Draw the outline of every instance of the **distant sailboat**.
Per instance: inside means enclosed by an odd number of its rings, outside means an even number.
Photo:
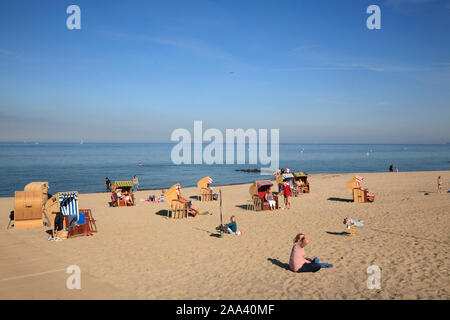
[[[84,144],[84,140],[82,139],[81,138],[80,145]]]

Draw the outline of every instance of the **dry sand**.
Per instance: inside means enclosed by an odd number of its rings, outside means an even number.
[[[223,214],[226,220],[233,214],[237,217],[238,228],[244,232],[242,236],[226,235],[222,238],[214,237],[219,221],[219,202],[201,202],[193,199],[193,206],[213,214],[174,220],[164,217],[168,204],[148,204],[141,201],[151,195],[159,195],[159,191],[142,191],[137,193],[137,207],[108,208],[109,194],[80,194],[80,208],[91,208],[100,231],[92,237],[80,237],[59,242],[47,241],[45,228],[22,230],[6,229],[14,202],[13,198],[0,198],[0,239],[0,299],[31,298],[49,299],[55,296],[66,299],[85,298],[91,299],[114,298],[151,299],[449,299],[450,194],[446,192],[450,187],[450,172],[377,173],[358,173],[365,178],[363,185],[376,195],[375,202],[362,204],[343,201],[352,197],[344,184],[356,174],[322,174],[310,176],[311,193],[292,198],[290,210],[255,212],[246,210],[245,205],[249,198],[248,185],[223,186]],[[316,273],[299,274],[286,270],[293,238],[299,232],[307,233],[311,242],[305,249],[308,257],[318,256],[322,261],[338,265],[339,269],[323,269]],[[66,289],[48,274],[39,275],[44,271],[72,264],[78,264],[82,271],[82,291],[68,294]],[[366,222],[353,238],[335,234],[346,231],[343,222],[345,215]],[[366,271],[371,264],[381,267],[381,290],[368,290],[366,282],[369,276]],[[443,176],[444,194],[436,194],[437,175]],[[197,195],[197,188],[187,188],[181,190],[185,198]],[[35,290],[44,284],[48,290]],[[61,283],[68,276],[59,274]]]

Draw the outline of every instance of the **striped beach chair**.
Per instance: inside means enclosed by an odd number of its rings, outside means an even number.
[[[272,187],[273,183],[269,180],[262,180],[260,181],[256,181],[251,185],[249,189],[249,193],[253,202],[253,206],[255,211],[266,210],[270,210],[269,203],[265,199],[265,195],[267,191]],[[276,204],[275,208],[278,209],[278,195],[273,194]]]
[[[200,192],[200,200],[203,201],[209,201],[216,200],[217,198],[218,197],[213,195],[213,191],[210,186],[210,185],[213,181],[213,179],[208,176],[203,178],[198,181],[198,188]]]
[[[74,217],[76,216],[77,221],[78,221],[80,217],[78,205],[78,194],[75,190],[75,192],[68,192],[60,193],[58,194],[58,198],[60,206],[60,209],[61,213],[65,216]]]
[[[90,235],[94,232],[97,232],[97,228],[90,209],[79,209],[78,204],[78,193],[75,191],[71,192],[64,192],[58,194],[58,198],[60,210],[64,217],[65,223],[65,228],[68,229],[68,238],[82,235]]]
[[[352,192],[353,196],[353,201],[358,203],[373,202],[375,197],[375,195],[369,193],[368,189],[367,188],[363,188],[361,187],[361,183],[364,179],[365,178],[359,176],[355,176],[355,177],[348,181],[347,184],[347,188]]]

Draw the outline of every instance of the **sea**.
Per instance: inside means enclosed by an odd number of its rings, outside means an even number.
[[[138,177],[141,189],[166,189],[179,182],[183,188],[196,186],[198,180],[206,176],[213,178],[215,185],[226,185],[252,182],[256,180],[270,179],[274,177],[256,172],[236,171],[241,170],[266,168],[260,163],[248,165],[248,153],[249,145],[244,146],[247,151],[246,164],[213,164],[175,164],[170,157],[175,144],[166,143],[0,143],[0,197],[14,197],[14,192],[22,190],[27,183],[34,181],[49,181],[49,193],[53,194],[64,191],[77,191],[81,193],[90,193],[105,192],[105,178],[108,177],[113,182],[117,180],[131,180],[134,175]],[[450,144],[428,145],[344,144],[279,144],[279,168],[289,167],[291,171],[302,171],[308,174],[326,173],[377,172],[387,172],[391,164],[400,171],[427,171],[450,170]]]

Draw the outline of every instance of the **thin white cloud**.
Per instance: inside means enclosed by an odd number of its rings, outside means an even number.
[[[205,58],[229,61],[233,60],[232,56],[226,52],[222,50],[209,45],[201,41],[195,39],[181,38],[169,38],[153,37],[145,35],[133,35],[124,33],[116,32],[102,32],[103,34],[111,37],[117,39],[132,41],[137,41],[150,42],[161,45],[170,47],[181,50],[193,55]]]

